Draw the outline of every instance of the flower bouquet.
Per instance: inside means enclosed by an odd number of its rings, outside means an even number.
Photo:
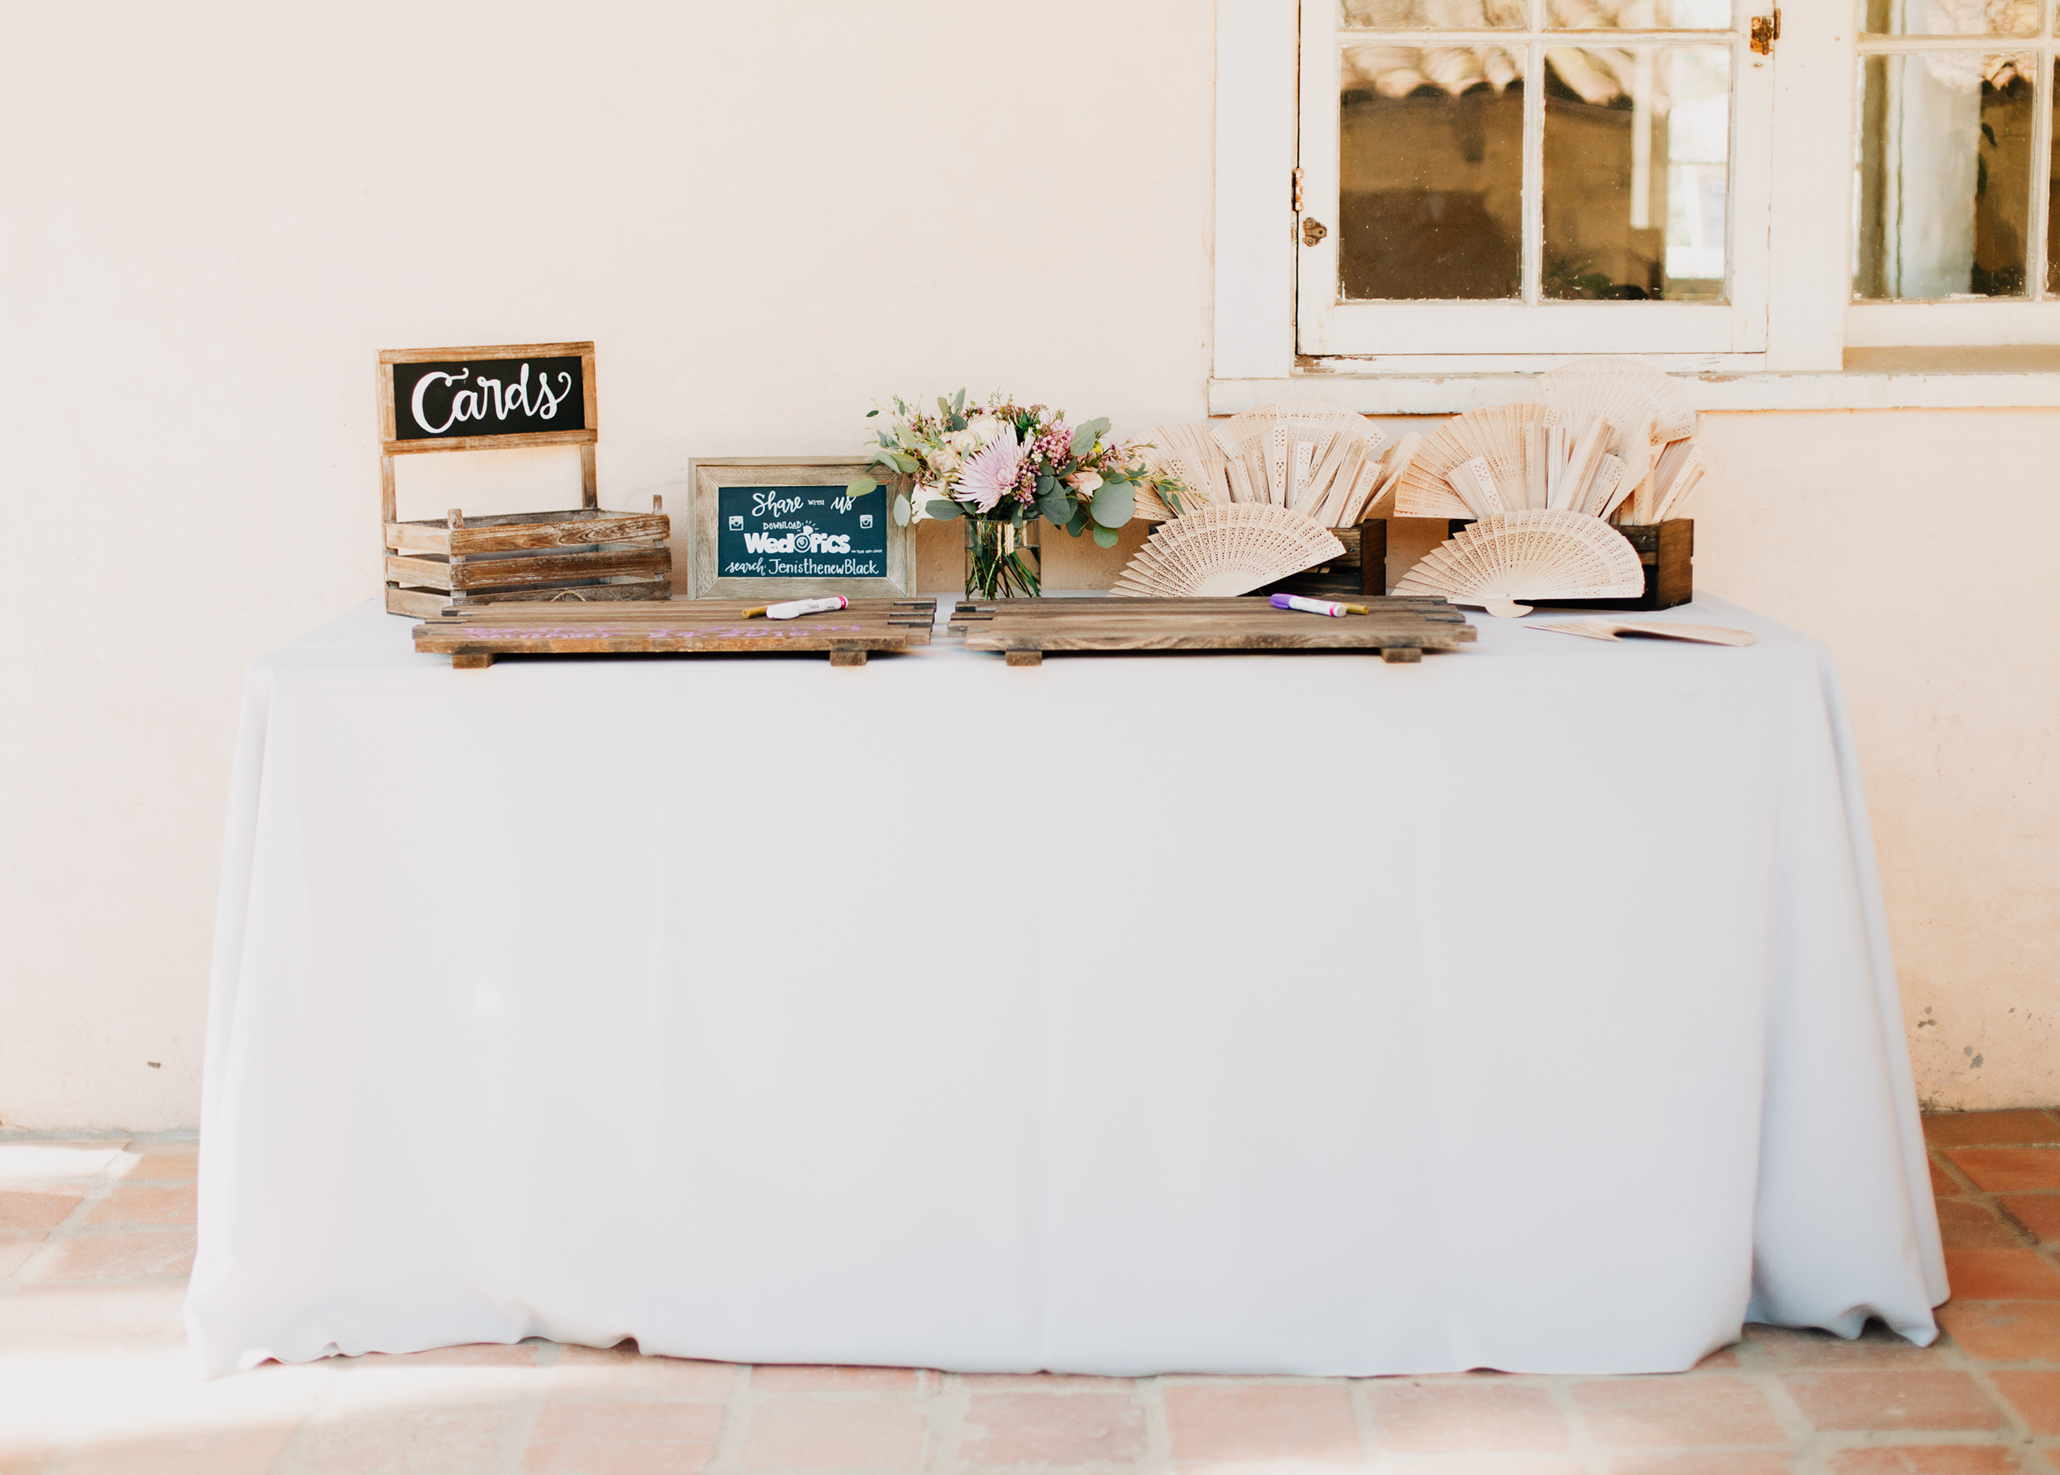
[[[1136,487],[1147,486],[1178,514],[1180,482],[1145,470],[1142,444],[1126,444],[1110,436],[1107,418],[1072,427],[1062,413],[1042,405],[1020,406],[994,396],[986,406],[967,407],[963,388],[952,400],[939,396],[934,413],[895,399],[887,428],[875,433],[870,458],[882,478],[862,477],[849,484],[850,495],[861,496],[885,482],[893,488],[891,512],[899,526],[927,518],[967,520],[966,589],[974,597],[1037,596],[1041,590],[1038,525],[1040,518],[1076,537],[1089,532],[1100,547],[1114,546],[1118,530],[1134,516]]]

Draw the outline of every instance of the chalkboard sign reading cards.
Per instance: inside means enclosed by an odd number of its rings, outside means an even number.
[[[392,370],[396,438],[404,441],[440,438],[496,437],[585,429],[584,362],[577,356],[529,359],[495,359],[394,364]]]
[[[391,350],[380,353],[380,407],[383,449],[388,455],[451,449],[500,449],[553,444],[593,444],[597,438],[593,344],[559,343],[452,349]]]
[[[864,468],[844,458],[699,459],[692,469],[690,597],[786,599],[821,594],[873,597],[906,595],[912,582],[908,530],[894,526],[880,490],[855,498],[846,489]]]

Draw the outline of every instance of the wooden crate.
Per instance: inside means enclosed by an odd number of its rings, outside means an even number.
[[[1046,652],[1315,651],[1377,653],[1390,663],[1420,661],[1424,649],[1441,650],[1475,640],[1477,633],[1461,612],[1439,597],[1365,596],[1371,613],[1337,618],[1274,609],[1266,597],[1245,596],[1217,599],[1104,597],[961,601],[948,628],[972,650],[1000,650],[1010,666],[1038,666]]]
[[[1594,599],[1561,599],[1525,602],[1548,608],[1651,611],[1675,607],[1693,600],[1692,561],[1694,538],[1694,519],[1671,519],[1657,524],[1617,526],[1638,553],[1645,580],[1645,591],[1636,598]],[[1471,520],[1462,519],[1450,521],[1448,537],[1469,525]]]
[[[449,655],[457,668],[485,668],[499,655],[708,654],[827,655],[832,667],[864,666],[869,652],[898,652],[930,643],[936,600],[853,600],[847,609],[783,621],[744,616],[744,601],[675,599],[601,606],[558,603],[502,603],[467,609],[454,608],[428,618],[413,631],[417,652]]]
[[[382,351],[378,359],[378,401],[381,419],[382,553],[387,611],[417,617],[501,602],[551,600],[568,603],[669,599],[672,595],[670,521],[656,496],[649,514],[603,511],[599,506],[596,474],[597,410],[592,342]],[[580,453],[581,505],[571,510],[467,517],[458,508],[441,520],[399,521],[396,508],[395,456],[450,451],[511,449],[538,445],[574,445]],[[475,433],[425,438],[419,431],[401,434],[396,365],[461,364],[468,368],[521,363],[525,375],[535,361],[573,362],[579,368],[578,424],[562,429],[488,429],[482,417]]]

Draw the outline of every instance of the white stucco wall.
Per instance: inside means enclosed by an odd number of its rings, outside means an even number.
[[[845,451],[876,396],[997,387],[1112,417],[1126,431],[1203,413],[1211,317],[1212,7],[1200,0],[1009,7],[879,0],[862,6],[358,4],[324,14],[266,5],[19,7],[9,17],[0,158],[0,418],[9,537],[0,556],[9,641],[0,689],[0,1126],[191,1125],[226,792],[243,663],[376,589],[377,473],[371,370],[378,348],[588,338],[597,341],[603,503],[629,507],[681,489],[689,456]],[[1854,695],[1912,1013],[1923,1093],[1955,1106],[2060,1099],[2053,1066],[2056,847],[2055,652],[2038,531],[2054,529],[2041,449],[2060,412],[1712,416],[1700,580],[1832,640]],[[403,512],[554,503],[574,484],[570,455],[537,452],[404,463]],[[1109,564],[1083,558],[1053,568],[1054,583],[1093,583]]]

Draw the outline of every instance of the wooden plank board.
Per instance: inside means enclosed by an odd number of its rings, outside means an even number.
[[[389,556],[386,561],[386,578],[401,584],[440,589],[492,589],[550,581],[622,575],[669,576],[671,565],[670,549],[662,545],[631,545],[618,548],[597,548],[592,551],[565,551],[527,556],[449,559],[436,555]]]
[[[506,526],[490,526],[485,519],[468,519],[465,525],[453,529],[443,522],[390,523],[387,528],[387,546],[398,551],[469,555],[496,552],[575,548],[596,544],[663,540],[670,536],[670,518],[664,514],[625,514],[528,518]]]
[[[1368,597],[1369,615],[1334,618],[1274,609],[1267,600],[1251,597],[1234,599],[1045,599],[968,604],[963,619],[955,612],[950,631],[962,635],[968,649],[1005,651],[1010,665],[1033,665],[1047,652],[1330,650],[1379,652],[1389,662],[1415,661],[1424,649],[1446,649],[1476,639],[1475,628],[1444,600]]]
[[[591,607],[567,603],[509,603],[445,611],[419,625],[414,634],[418,652],[452,655],[454,664],[476,669],[502,654],[577,655],[615,653],[687,655],[713,653],[827,654],[835,666],[861,666],[868,652],[900,651],[930,643],[935,600],[853,600],[849,609],[787,621],[743,617],[744,601],[670,600]]]

